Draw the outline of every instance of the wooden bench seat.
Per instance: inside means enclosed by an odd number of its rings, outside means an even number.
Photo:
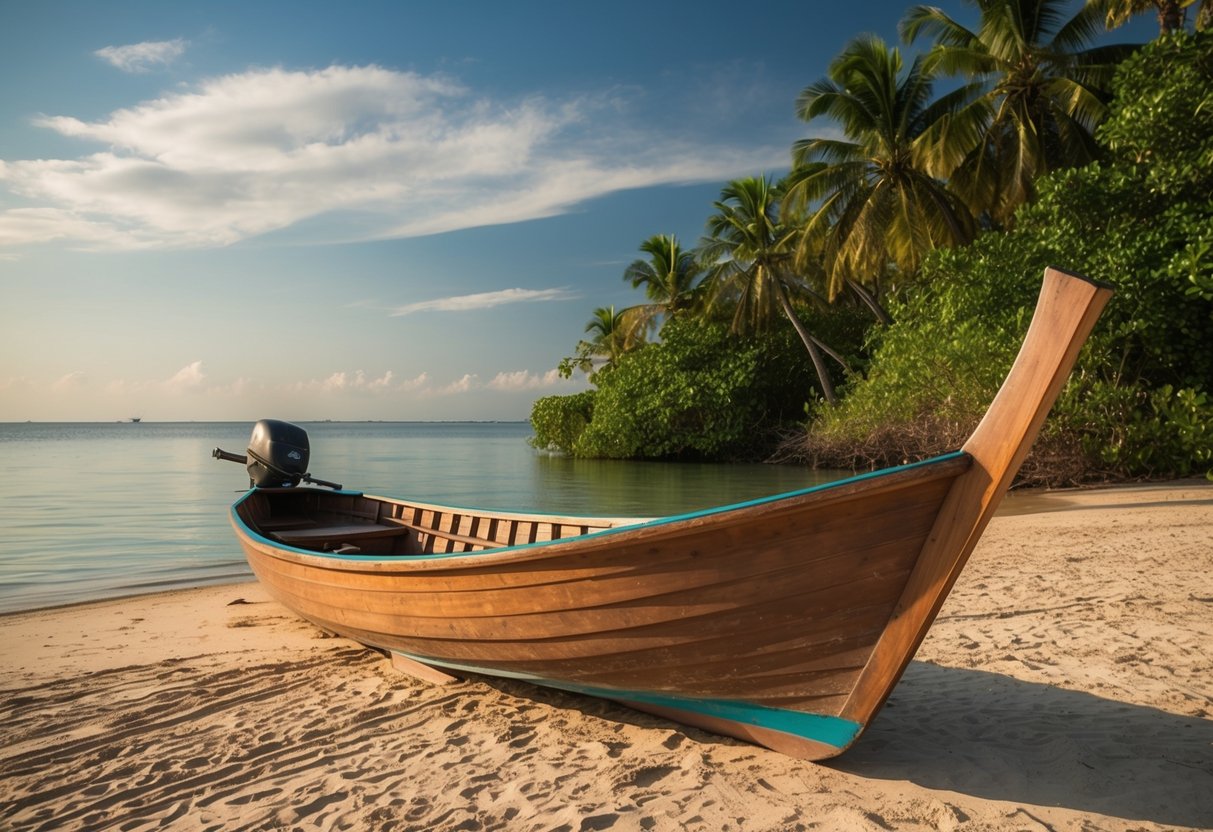
[[[392,524],[366,523],[355,523],[339,525],[322,525],[293,529],[285,529],[274,532],[273,536],[286,544],[315,545],[330,542],[351,542],[406,535],[408,530],[406,526]]]
[[[302,515],[276,515],[268,520],[260,522],[258,526],[263,532],[273,532],[313,527],[318,525],[314,518]]]
[[[495,548],[506,545],[499,541],[419,526],[402,524],[364,523],[336,524],[313,524],[307,526],[288,520],[281,524],[277,523],[267,524],[266,532],[281,542],[306,548],[316,548],[336,544],[355,544],[359,542],[405,535],[411,532],[439,540],[447,540],[467,546],[486,548]],[[425,547],[431,551],[434,547],[432,543]]]

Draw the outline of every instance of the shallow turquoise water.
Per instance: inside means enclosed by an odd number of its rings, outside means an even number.
[[[250,579],[251,575],[227,523],[227,507],[248,485],[242,466],[210,458],[214,446],[243,454],[252,425],[241,423],[0,424],[0,613],[164,589]],[[526,443],[531,431],[526,423],[303,423],[311,438],[311,474],[362,491],[464,506],[560,513],[651,516],[689,511],[813,485],[836,477],[791,466],[649,463],[573,460],[537,452]]]

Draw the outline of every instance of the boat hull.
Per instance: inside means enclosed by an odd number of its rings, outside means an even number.
[[[1050,267],[1020,353],[989,410],[960,452],[815,488],[688,515],[648,521],[500,514],[313,489],[254,489],[233,507],[232,522],[253,569],[269,593],[319,626],[422,665],[504,676],[614,699],[659,714],[814,760],[832,756],[848,747],[877,714],[916,651],[1030,447],[1112,290],[1107,286]]]
[[[321,553],[283,544],[255,531],[252,504],[272,501],[278,495],[254,490],[236,508],[232,519],[253,569],[269,593],[324,629],[432,666],[508,677],[614,699],[642,709],[802,756],[820,758],[839,753],[854,740],[862,726],[840,716],[855,681],[891,615],[951,484],[971,465],[967,455],[957,454],[880,475],[707,513],[612,528],[567,539],[468,552],[379,555]],[[388,522],[404,502],[358,496],[357,501],[378,505],[378,522]]]

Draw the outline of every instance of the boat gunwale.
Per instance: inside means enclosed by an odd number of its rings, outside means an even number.
[[[473,566],[487,566],[488,562],[513,561],[521,554],[524,558],[545,556],[553,548],[581,547],[587,542],[598,542],[623,535],[634,534],[665,527],[691,524],[709,517],[767,507],[798,498],[814,497],[849,487],[909,473],[938,465],[948,466],[962,461],[971,466],[973,457],[964,450],[957,450],[914,462],[867,472],[842,479],[725,505],[648,519],[568,537],[460,552],[404,554],[397,555],[324,552],[294,546],[269,537],[246,522],[238,510],[242,504],[264,489],[253,488],[240,497],[230,508],[230,519],[238,534],[246,537],[275,556],[331,568],[351,568],[357,570],[360,565],[371,565],[453,568],[464,565],[458,562],[465,559]],[[320,494],[356,497],[383,502],[512,519],[536,520],[553,519],[601,521],[617,519],[608,516],[578,517],[557,514],[515,513],[448,505],[414,503],[405,499],[373,495],[358,491],[315,491]]]

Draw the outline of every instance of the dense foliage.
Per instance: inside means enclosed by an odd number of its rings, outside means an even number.
[[[1028,481],[1063,483],[1110,477],[1162,477],[1213,471],[1213,33],[1167,33],[1144,49],[1089,46],[1105,12],[1088,3],[1068,18],[1057,0],[975,0],[981,25],[967,30],[934,7],[916,6],[902,20],[902,36],[935,40],[928,53],[903,66],[898,51],[869,38],[856,40],[799,99],[803,118],[829,117],[844,136],[811,137],[793,147],[793,170],[783,182],[755,176],[727,183],[693,254],[664,234],[649,239],[623,279],[646,292],[648,302],[622,310],[597,309],[576,354],[560,364],[565,375],[586,371],[597,391],[538,401],[532,419],[539,444],[577,455],[629,458],[743,458],[760,454],[774,432],[809,413],[808,436],[784,447],[788,454],[830,467],[879,467],[955,448],[969,435],[1008,370],[1027,326],[1045,266],[1054,265],[1111,283],[1118,290],[1088,343],[1024,470]],[[930,101],[932,83],[945,75],[956,84],[944,97]]]
[[[1019,211],[1014,233],[985,233],[970,247],[935,252],[925,263],[915,290],[891,309],[897,323],[881,333],[868,377],[853,386],[839,409],[825,413],[812,428],[803,452],[824,464],[886,464],[953,446],[976,422],[1009,366],[1028,321],[1043,267],[1051,263],[1114,284],[1117,290],[1046,427],[1037,473],[1050,480],[1185,475],[1213,469],[1213,173],[1213,35],[1202,33],[1164,37],[1125,62],[1117,74],[1109,119],[1098,133],[1109,160],[1083,168],[1061,171],[1037,182],[1039,200]]]
[[[783,424],[803,419],[806,399],[812,398],[813,375],[790,327],[747,336],[732,335],[726,323],[674,319],[665,326],[661,342],[646,345],[625,355],[610,368],[596,375],[597,390],[572,396],[547,397],[535,403],[532,416],[536,444],[580,456],[614,458],[689,459],[750,459],[767,454],[772,446],[772,432]]]
[[[593,417],[596,390],[588,390],[572,395],[542,397],[533,404],[530,420],[534,434],[531,443],[537,447],[571,453],[577,441]]]

